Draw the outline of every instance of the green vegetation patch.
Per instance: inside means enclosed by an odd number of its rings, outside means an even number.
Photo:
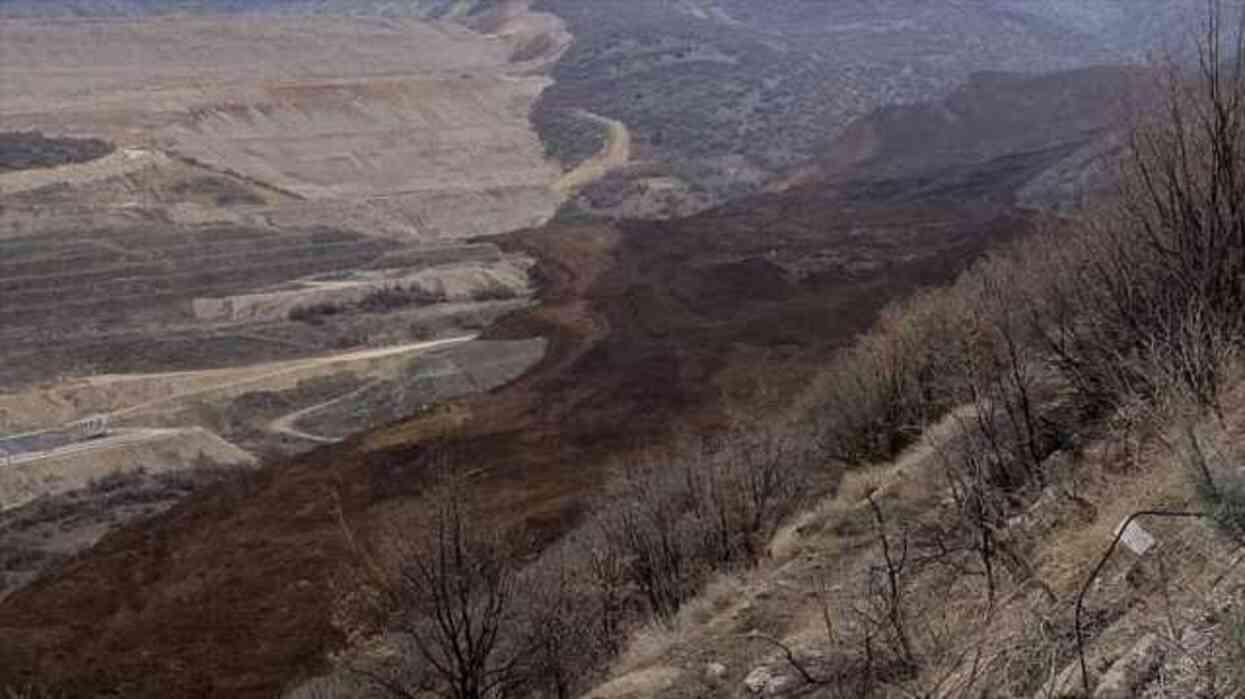
[[[546,156],[559,162],[569,169],[590,158],[604,148],[607,142],[608,128],[602,123],[596,120],[584,118],[573,110],[552,108],[533,111],[532,120],[542,137]]]
[[[1213,485],[1201,479],[1198,483],[1198,493],[1206,507],[1212,521],[1227,534],[1236,538],[1245,538],[1245,482],[1236,481],[1217,483]]]

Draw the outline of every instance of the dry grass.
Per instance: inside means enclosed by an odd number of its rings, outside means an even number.
[[[1070,662],[1071,606],[1088,574],[1113,540],[1116,526],[1132,512],[1151,509],[1188,509],[1198,507],[1195,482],[1172,449],[1178,428],[1165,424],[1138,448],[1124,448],[1119,435],[1108,433],[1059,465],[1060,480],[1015,521],[1017,536],[1032,531],[1031,561],[1037,575],[1055,596],[1051,601],[1037,586],[1008,584],[992,613],[984,608],[981,581],[927,572],[913,587],[910,615],[944,644],[927,651],[923,672],[892,690],[898,694],[924,689],[948,697],[988,682],[1006,696],[1008,687],[1027,687],[1038,696],[1056,686],[1075,690],[1081,681]],[[720,658],[738,679],[762,663],[778,672],[792,672],[772,646],[746,642],[746,631],[759,625],[782,629],[778,637],[816,668],[828,651],[821,604],[828,603],[837,624],[848,618],[849,594],[877,557],[865,497],[870,494],[909,525],[933,515],[943,497],[937,445],[950,438],[962,410],[933,426],[895,461],[849,472],[835,492],[777,533],[771,545],[772,563],[746,578],[723,576],[686,607],[671,627],[647,627],[636,634],[612,674],[616,682],[646,696],[695,696],[704,670],[689,658]],[[1144,560],[1121,550],[1087,601],[1087,610],[1110,625],[1093,629],[1089,663],[1095,678],[1147,633],[1204,635],[1202,617],[1245,577],[1244,555],[1203,521],[1142,522],[1160,543]],[[1226,396],[1224,423],[1206,417],[1196,425],[1206,447],[1222,461],[1235,462],[1245,427],[1245,383],[1237,383]],[[1170,675],[1189,676],[1192,661],[1176,659]],[[727,695],[746,695],[741,687]],[[683,680],[670,683],[681,669]],[[1094,503],[1089,511],[1076,503]]]
[[[702,592],[682,607],[673,621],[669,624],[649,623],[633,634],[615,665],[614,675],[626,675],[659,663],[667,658],[673,647],[692,641],[696,634],[721,632],[731,616],[758,590],[758,584],[764,577],[763,570],[739,574],[720,574],[707,584]]]
[[[653,667],[616,678],[602,685],[587,695],[587,699],[639,699],[645,697],[659,696],[661,692],[670,690],[683,675],[680,670],[668,667]]]
[[[919,440],[899,455],[894,461],[855,468],[845,472],[833,494],[823,498],[795,519],[777,531],[769,547],[770,554],[777,561],[788,561],[801,553],[806,546],[817,543],[805,540],[805,533],[819,530],[835,520],[852,515],[866,516],[867,498],[871,493],[881,499],[926,498],[938,485],[930,478],[913,478],[914,475],[928,474],[929,462],[937,456],[937,447],[951,436],[959,420],[972,409],[967,406],[958,409],[927,429]]]

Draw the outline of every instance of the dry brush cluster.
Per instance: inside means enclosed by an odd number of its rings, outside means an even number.
[[[717,571],[750,567],[762,560],[777,525],[797,509],[810,491],[810,440],[791,427],[733,433],[620,466],[613,486],[595,504],[591,518],[533,560],[523,555],[523,546],[496,533],[468,495],[470,483],[446,474],[428,495],[429,510],[421,517],[381,537],[380,550],[361,550],[355,577],[347,584],[338,623],[353,634],[357,648],[342,662],[362,685],[388,696],[409,697],[432,695],[466,699],[521,696],[570,697],[583,692],[624,644],[630,632],[647,622],[670,623],[681,606]]]

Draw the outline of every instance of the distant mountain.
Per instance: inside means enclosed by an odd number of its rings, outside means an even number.
[[[666,171],[655,173],[648,165],[630,178],[614,178],[596,186],[617,192],[586,192],[584,199],[642,198],[646,178],[668,188],[673,175],[709,204],[756,190],[775,172],[823,153],[850,123],[880,107],[941,99],[979,71],[1042,73],[1097,65],[1147,63],[1150,53],[1186,46],[1205,17],[1204,0],[981,0],[970,2],[931,2],[920,0],[819,1],[815,0],[630,0],[624,3],[595,0],[538,0],[536,7],[564,17],[577,41],[554,70],[555,84],[545,92],[534,116],[551,153],[572,161],[587,156],[598,142],[569,126],[573,112],[584,109],[630,126],[634,160],[662,163]],[[623,203],[612,211],[630,216],[646,212]]]
[[[549,155],[571,167],[594,155],[605,143],[604,118],[619,121],[630,130],[630,165],[584,189],[570,208],[613,216],[657,218],[693,212],[758,191],[803,162],[823,157],[851,123],[881,107],[942,99],[982,70],[1040,74],[1097,65],[1146,63],[1152,54],[1188,46],[1205,14],[1205,0],[975,0],[971,2],[908,0],[532,0],[533,7],[564,19],[576,40],[553,69],[554,82],[531,113]],[[330,14],[467,18],[496,7],[500,0],[0,0],[0,15],[132,15],[178,13]],[[1227,0],[1224,5],[1240,6],[1245,0]]]
[[[189,13],[270,13],[442,17],[467,15],[495,4],[495,0],[0,0],[0,16],[132,16]]]

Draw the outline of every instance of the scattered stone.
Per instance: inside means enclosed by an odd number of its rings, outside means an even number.
[[[1111,666],[1101,679],[1094,694],[1094,699],[1128,699],[1139,696],[1146,683],[1153,677],[1164,659],[1165,651],[1161,639],[1152,633],[1145,636]]]
[[[1066,697],[1082,696],[1082,682],[1080,668],[1078,659],[1074,659],[1057,675],[1055,679],[1047,684],[1040,696],[1057,698],[1062,699]]]
[[[752,694],[764,696],[775,696],[793,684],[793,678],[776,672],[768,667],[762,666],[755,669],[745,678],[744,683],[747,688]]]
[[[713,679],[722,679],[727,673],[727,668],[724,664],[716,662],[711,662],[706,665],[705,673],[708,678]]]

